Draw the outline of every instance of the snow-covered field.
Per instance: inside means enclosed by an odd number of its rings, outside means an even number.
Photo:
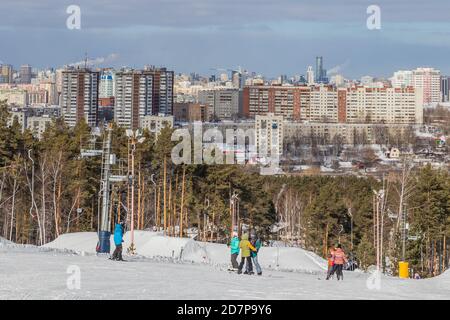
[[[262,248],[261,253],[264,269],[262,276],[239,275],[226,271],[228,252],[226,246],[196,243],[188,239],[173,239],[143,232],[135,238],[139,255],[132,257],[124,257],[129,261],[123,262],[110,261],[106,256],[97,256],[93,253],[96,241],[95,234],[85,233],[66,235],[45,247],[23,246],[0,241],[0,299],[450,299],[450,272],[430,280],[404,280],[382,276],[378,289],[367,285],[367,279],[372,275],[359,272],[346,272],[344,282],[325,281],[320,258],[303,250],[292,248]],[[279,250],[278,262],[280,267],[274,266],[274,250]],[[183,245],[183,252],[181,261],[176,247]],[[80,288],[75,287],[78,271]],[[297,262],[296,268],[291,267]]]

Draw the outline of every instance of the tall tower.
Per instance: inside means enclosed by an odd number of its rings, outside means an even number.
[[[307,70],[307,84],[309,85],[313,85],[315,82],[315,80],[313,68],[312,66],[309,66]]]
[[[321,56],[317,56],[316,59],[315,80],[317,84],[323,81],[323,57]]]
[[[61,108],[65,121],[68,125],[73,127],[80,121],[84,119],[89,126],[93,127],[97,125],[98,96],[99,73],[86,68],[73,68],[62,71],[62,78]]]

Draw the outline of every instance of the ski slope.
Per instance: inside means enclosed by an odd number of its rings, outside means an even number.
[[[197,262],[176,258],[162,251],[162,247],[176,249],[175,243],[179,242],[189,248],[189,239],[168,239],[157,234],[142,233],[142,241],[147,237],[154,237],[152,243],[159,244],[159,250],[150,244],[142,245],[140,255],[131,257],[125,255],[126,262],[111,261],[104,255],[95,255],[88,240],[93,234],[74,234],[62,236],[54,242],[43,247],[17,245],[2,241],[0,245],[0,299],[201,299],[226,300],[259,299],[450,299],[450,272],[433,279],[423,280],[403,280],[382,275],[378,289],[367,285],[371,274],[359,272],[345,272],[343,282],[324,280],[325,273],[314,261],[308,267],[300,266],[292,272],[263,268],[263,276],[239,275],[226,271],[218,257],[211,254],[219,255],[224,248],[219,248],[215,245],[198,244],[207,254],[208,263]],[[78,268],[80,277],[80,289],[68,287],[67,283],[72,275],[70,271]],[[271,251],[277,248],[265,248],[266,264],[273,260]],[[301,249],[289,248],[279,248],[287,251],[289,257],[296,256],[290,251]],[[304,252],[297,256],[311,260],[309,253]],[[73,248],[55,248],[72,242]],[[286,262],[279,262],[285,267],[294,262],[286,258]],[[316,265],[317,269],[305,272],[311,265]],[[198,256],[198,250],[194,248],[190,255]],[[148,258],[141,254],[147,252]]]
[[[135,231],[135,241],[136,253],[140,256],[148,258],[156,258],[175,259],[187,262],[201,263],[226,268],[230,263],[230,253],[229,249],[226,245],[210,243],[198,242],[188,238],[180,238],[163,236],[159,233],[147,231]],[[262,267],[266,269],[312,273],[319,273],[326,270],[326,261],[315,254],[299,248],[285,247],[262,247],[259,253],[259,261]],[[82,233],[72,233],[62,235],[52,242],[43,247],[58,249],[68,249],[76,251],[95,254],[95,248],[97,241],[97,234],[92,232],[86,232]],[[130,246],[130,234],[128,231],[124,237],[124,250]],[[115,247],[111,236],[111,248]]]
[[[370,290],[366,283],[369,274],[346,272],[344,282],[324,281],[324,273],[318,274],[264,270],[263,276],[238,275],[224,270],[216,266],[152,258],[128,257],[126,262],[109,261],[106,257],[87,254],[83,255],[64,250],[13,245],[1,245],[0,250],[0,299],[215,299],[228,299],[232,300],[251,299],[426,299],[448,299],[450,295],[450,274],[448,273],[434,279],[426,280],[402,280],[382,276],[380,290]],[[80,269],[80,289],[69,289],[66,284],[70,276],[67,272],[73,265]]]

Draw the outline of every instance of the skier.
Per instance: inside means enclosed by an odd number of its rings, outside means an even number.
[[[335,271],[334,266],[334,258],[335,248],[333,247],[331,247],[329,251],[329,253],[327,257],[328,258],[327,260],[328,268],[326,280],[329,280],[333,275]]]
[[[334,270],[337,276],[337,280],[343,280],[343,267],[346,262],[347,264],[347,258],[344,251],[343,252],[341,244],[338,244],[334,253],[334,259],[333,257],[334,266]]]
[[[262,275],[262,272],[261,267],[258,261],[258,255],[257,257],[260,247],[261,249],[261,241],[257,236],[256,234],[252,233],[251,236],[251,245],[257,250],[251,252],[251,256],[253,264],[254,264],[258,275]]]
[[[240,242],[239,246],[241,250],[241,260],[240,264],[238,268],[238,274],[241,274],[244,266],[245,261],[246,263],[246,270],[243,274],[253,274],[252,261],[250,253],[250,250],[255,251],[257,250],[255,249],[249,241],[248,238],[249,238],[248,233],[244,233]]]
[[[239,254],[240,250],[239,246],[240,242],[237,232],[233,232],[232,236],[233,236],[230,243],[231,255],[231,260],[232,266],[231,270],[233,271],[237,271],[238,269],[238,265],[237,258]]]
[[[125,221],[120,222],[122,223],[116,223],[114,233],[114,242],[116,247],[111,258],[112,260],[123,261],[124,261],[122,255],[122,243],[124,242],[123,237],[125,222]]]

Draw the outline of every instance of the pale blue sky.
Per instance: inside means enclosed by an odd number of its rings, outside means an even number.
[[[304,74],[308,65],[314,65],[315,55],[323,55],[326,69],[341,66],[340,72],[346,76],[356,78],[364,75],[389,76],[397,69],[413,68],[419,66],[431,66],[441,69],[443,73],[450,74],[450,0],[275,0],[89,0],[0,0],[0,61],[17,65],[28,63],[36,67],[57,66],[81,60],[86,50],[91,58],[117,54],[117,58],[109,61],[102,66],[121,66],[126,65],[139,67],[145,64],[164,65],[178,72],[197,72],[208,75],[214,67],[233,68],[240,66],[246,69],[271,76],[282,74]],[[382,29],[371,31],[366,28],[367,7],[372,4],[380,5]],[[70,30],[66,29],[67,5],[78,4],[81,9],[81,30]]]

